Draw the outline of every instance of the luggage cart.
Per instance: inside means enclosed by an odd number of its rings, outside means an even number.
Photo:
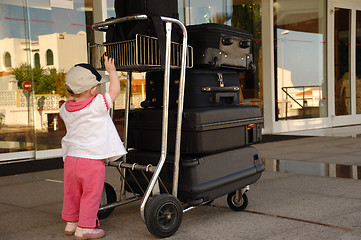
[[[195,203],[180,202],[177,196],[178,190],[180,151],[185,78],[186,68],[193,66],[193,49],[187,45],[187,32],[185,27],[179,20],[161,16],[166,28],[166,42],[164,76],[161,151],[159,161],[156,166],[148,164],[127,163],[126,155],[117,161],[109,163],[109,166],[116,167],[120,175],[121,185],[119,201],[117,199],[115,190],[106,182],[98,215],[101,219],[109,215],[115,207],[139,200],[141,200],[140,215],[150,233],[161,238],[173,235],[178,229],[182,221],[183,213],[195,207]],[[124,143],[127,150],[128,122],[130,107],[130,98],[132,74],[133,71],[143,72],[161,70],[159,48],[157,38],[137,34],[135,39],[116,43],[98,44],[89,47],[89,61],[97,70],[104,70],[103,61],[104,54],[115,59],[116,70],[128,72],[126,86],[126,93],[124,125]],[[176,131],[172,185],[170,190],[166,187],[161,179],[160,174],[167,157],[168,117],[170,68],[181,68],[180,75]],[[241,211],[247,206],[248,202],[245,192],[250,188],[245,186],[240,189],[228,194],[227,202],[232,210]],[[145,14],[114,19],[94,24],[92,29],[105,32],[108,26],[128,21],[141,21],[149,19]],[[182,44],[171,42],[172,25],[176,25],[183,31],[183,39]],[[135,193],[126,180],[125,174],[130,174],[143,193]],[[145,191],[134,175],[132,171],[140,171],[148,184]],[[208,204],[209,201],[197,204],[199,205]],[[130,190],[130,198],[125,189]],[[149,181],[148,175],[153,174]],[[149,200],[152,195],[153,199]]]

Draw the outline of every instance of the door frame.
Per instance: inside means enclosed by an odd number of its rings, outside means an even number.
[[[330,119],[331,126],[340,126],[357,124],[361,124],[361,114],[356,114],[356,42],[356,10],[361,11],[361,4],[359,0],[330,0],[328,6],[328,19],[327,24],[328,32],[327,43],[328,61],[327,65],[328,93],[328,115]],[[335,8],[350,9],[351,11],[351,29],[350,56],[351,60],[350,62],[351,82],[350,86],[351,94],[351,115],[335,116],[335,96],[334,61],[334,34]]]

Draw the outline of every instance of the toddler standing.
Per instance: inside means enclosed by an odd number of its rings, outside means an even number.
[[[105,57],[104,63],[109,76],[110,84],[108,93],[101,94],[100,88],[100,84],[107,81],[89,64],[78,64],[71,68],[67,74],[66,79],[66,87],[70,95],[67,101],[61,107],[59,113],[65,124],[67,132],[62,141],[62,148],[64,164],[64,199],[63,204],[62,217],[67,223],[65,230],[65,235],[74,235],[74,239],[93,239],[103,237],[105,234],[103,230],[98,228],[99,222],[97,215],[99,207],[105,179],[105,162],[116,160],[127,153],[112,120],[109,115],[108,110],[112,107],[113,103],[120,93],[120,84],[114,64],[114,59]]]

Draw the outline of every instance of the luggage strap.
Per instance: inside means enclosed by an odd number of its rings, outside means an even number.
[[[151,20],[153,22],[156,34],[158,39],[158,43],[160,54],[160,65],[163,70],[165,66],[166,40],[166,33],[165,33],[163,21],[162,22],[161,16],[155,15],[150,15],[152,16],[148,16]]]

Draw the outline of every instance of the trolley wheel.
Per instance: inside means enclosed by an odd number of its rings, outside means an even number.
[[[174,234],[178,229],[181,224],[182,220],[183,213],[183,209],[180,202],[177,198],[172,195],[168,194],[159,194],[161,195],[156,195],[153,199],[148,205],[145,210],[145,220],[148,231],[155,236],[162,238],[168,237]]]
[[[105,198],[103,195],[101,200],[100,207],[101,207],[108,204],[116,202],[117,198],[116,193],[113,187],[109,184],[105,182],[104,185],[104,189],[103,194],[105,194]],[[113,212],[114,208],[115,207],[99,211],[97,215],[99,219],[103,219],[107,217]]]
[[[228,194],[227,198],[227,202],[230,208],[235,211],[243,211],[248,205],[248,199],[246,193],[243,194],[241,199],[238,201],[236,201],[236,192],[231,192],[233,193]]]

